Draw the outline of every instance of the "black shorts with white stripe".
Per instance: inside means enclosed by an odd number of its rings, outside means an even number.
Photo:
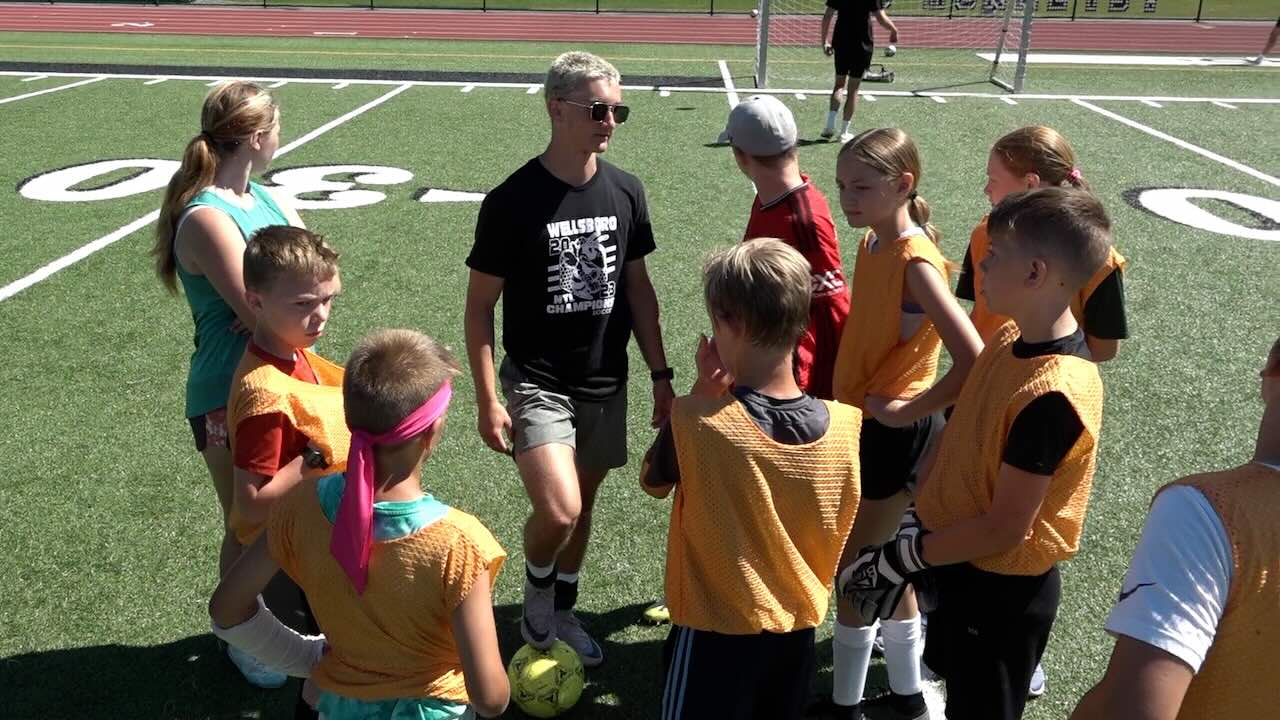
[[[673,625],[663,648],[665,685],[660,716],[662,720],[685,720],[713,718],[731,720],[786,720],[801,717],[807,701],[815,664],[815,630],[811,628],[781,634],[766,632],[750,635],[728,635]]]

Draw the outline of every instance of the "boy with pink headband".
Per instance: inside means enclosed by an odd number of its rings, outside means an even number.
[[[409,330],[381,330],[361,341],[349,359],[343,384],[345,414],[352,436],[347,473],[326,476],[283,497],[272,507],[264,534],[222,579],[209,605],[215,635],[294,676],[310,677],[320,691],[318,710],[326,720],[360,717],[483,718],[501,716],[509,700],[509,687],[496,638],[491,589],[506,555],[490,532],[473,516],[444,504],[422,491],[421,467],[439,443],[458,365],[448,351],[433,339]],[[257,598],[263,587],[280,568],[304,589],[323,636],[303,636],[286,629]]]

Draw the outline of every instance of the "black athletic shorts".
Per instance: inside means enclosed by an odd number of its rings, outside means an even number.
[[[840,77],[848,75],[860,80],[865,72],[870,66],[874,53],[874,47],[866,46],[858,42],[834,43],[834,62],[836,75]]]
[[[929,446],[932,437],[941,430],[944,421],[940,412],[916,421],[906,427],[892,428],[884,425],[867,414],[863,418],[860,442],[860,470],[863,499],[882,500],[891,497],[915,482],[915,473],[917,465]]]
[[[801,718],[809,696],[810,682],[815,671],[814,628],[778,634],[766,632],[752,635],[728,635],[673,625],[663,648],[665,685],[659,717],[663,720],[790,720]]]
[[[946,682],[947,720],[1017,720],[1022,715],[1032,674],[1043,654],[1060,600],[1061,580],[1057,567],[1038,576],[1014,576],[986,572],[966,563],[929,569],[937,606],[929,613],[924,662]]]

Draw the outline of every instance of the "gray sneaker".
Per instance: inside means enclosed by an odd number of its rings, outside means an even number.
[[[554,604],[555,600],[554,583],[544,588],[536,587],[526,578],[520,630],[524,641],[538,650],[545,650],[551,647],[557,639]]]
[[[588,634],[575,614],[570,610],[555,612],[555,626],[557,637],[575,650],[579,656],[584,667],[593,668],[603,663],[603,653],[599,644]]]

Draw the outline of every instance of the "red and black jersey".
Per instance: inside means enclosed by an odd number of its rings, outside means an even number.
[[[811,264],[813,296],[809,327],[798,344],[795,360],[797,378],[801,389],[812,396],[824,399],[832,399],[832,377],[844,322],[850,307],[849,291],[841,265],[841,255],[835,227],[826,198],[809,180],[808,176],[802,175],[803,184],[765,205],[758,195],[753,202],[744,240],[763,237],[777,238],[798,250]]]

